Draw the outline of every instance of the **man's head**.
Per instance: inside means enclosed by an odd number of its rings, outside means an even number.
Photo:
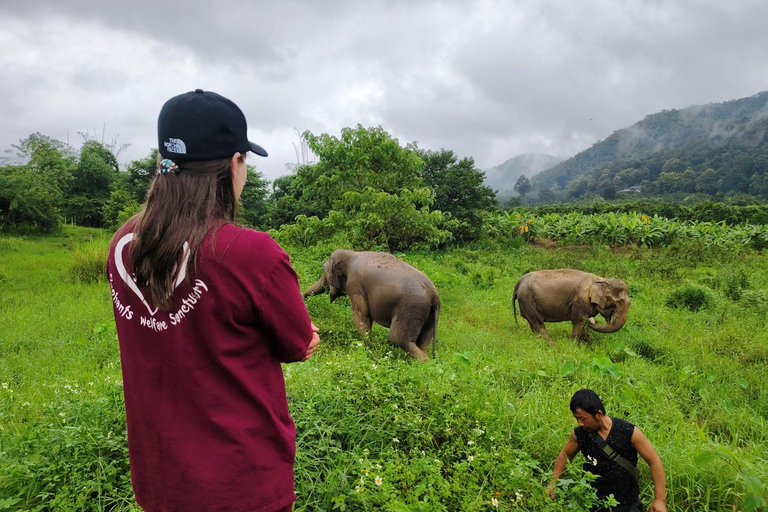
[[[570,408],[579,425],[588,430],[597,430],[605,413],[605,408],[599,396],[593,391],[589,389],[579,389],[573,396],[570,402]]]

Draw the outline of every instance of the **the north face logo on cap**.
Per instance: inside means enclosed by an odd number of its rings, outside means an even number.
[[[180,139],[169,138],[169,142],[164,142],[164,147],[165,145],[167,151],[173,153],[182,154],[186,154],[186,146],[184,142]]]

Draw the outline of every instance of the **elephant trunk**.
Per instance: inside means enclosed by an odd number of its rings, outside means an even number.
[[[604,333],[613,333],[621,329],[624,325],[627,318],[629,307],[629,301],[626,301],[621,307],[616,310],[610,318],[608,323],[604,325],[590,325],[591,329],[597,332]]]
[[[325,273],[323,273],[323,276],[313,285],[306,290],[303,294],[304,297],[306,297],[319,294],[323,292],[327,283],[325,276]]]

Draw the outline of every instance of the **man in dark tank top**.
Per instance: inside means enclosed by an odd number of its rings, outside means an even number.
[[[587,389],[581,389],[574,394],[570,403],[570,408],[578,424],[554,463],[553,476],[547,491],[553,499],[555,486],[567,463],[580,451],[585,456],[584,470],[595,474],[598,478],[591,483],[600,499],[605,499],[612,494],[618,503],[612,512],[643,512],[645,509],[639,499],[639,483],[627,466],[637,466],[638,453],[649,465],[654,485],[655,498],[650,507],[650,512],[666,512],[666,495],[665,474],[662,462],[650,442],[641,430],[628,421],[606,415],[602,401],[594,391]],[[597,443],[609,445],[608,451],[616,452],[611,456]],[[591,512],[603,512],[606,508],[596,508]],[[625,460],[624,465],[620,462],[621,457]]]

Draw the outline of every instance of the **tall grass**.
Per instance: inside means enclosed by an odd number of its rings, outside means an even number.
[[[677,252],[660,249],[591,247],[539,248],[512,241],[507,244],[491,242],[443,251],[400,255],[431,278],[443,297],[436,358],[424,364],[412,361],[388,342],[386,329],[377,325],[366,339],[356,335],[347,298],[330,304],[327,294],[309,298],[306,304],[324,343],[309,362],[284,366],[290,405],[298,430],[296,471],[297,511],[334,510],[586,510],[592,499],[578,457],[571,465],[558,501],[552,502],[544,492],[553,461],[575,424],[567,404],[574,390],[589,386],[602,395],[609,413],[636,423],[649,437],[666,465],[669,511],[736,510],[759,507],[768,479],[768,341],[760,295],[768,289],[767,257],[750,251],[737,259],[726,254]],[[0,269],[6,276],[0,297],[0,510],[136,510],[129,484],[118,352],[107,284],[69,277],[76,252],[107,237],[99,233],[76,231],[57,238],[19,240],[0,260]],[[511,292],[518,277],[533,269],[571,267],[627,281],[633,301],[626,326],[616,334],[595,334],[589,344],[569,340],[570,324],[549,324],[552,344],[531,332],[523,319],[518,327],[512,317]],[[321,245],[305,248],[287,247],[304,289],[319,277],[323,261],[335,247]],[[665,305],[675,291],[692,283],[707,289],[712,303],[697,311]],[[648,501],[653,492],[647,466],[641,461],[643,498]]]

